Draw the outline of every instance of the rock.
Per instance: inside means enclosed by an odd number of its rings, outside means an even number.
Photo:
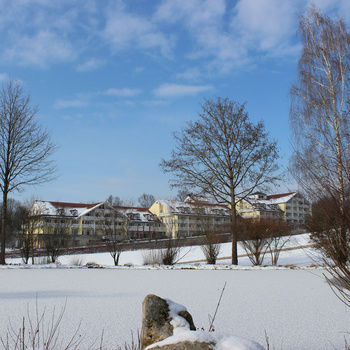
[[[172,319],[169,314],[169,305],[167,301],[153,294],[148,294],[145,298],[142,305],[142,319],[141,342],[142,349],[152,344],[160,341],[173,335],[173,327],[170,323]],[[177,315],[185,319],[188,323],[191,330],[196,330],[192,317],[188,311],[180,310]]]
[[[175,344],[169,344],[161,346],[156,346],[152,347],[152,350],[210,350],[214,349],[215,345],[214,343],[200,342],[182,341],[184,342],[179,342]]]
[[[141,349],[149,348],[149,350],[212,350],[217,349],[224,350],[265,350],[261,345],[253,341],[231,335],[217,335],[213,332],[197,331],[191,315],[184,306],[161,298],[155,295],[149,294],[144,300],[142,306],[143,314],[141,336]]]
[[[178,315],[182,317],[189,323],[190,329],[190,330],[195,331],[196,329],[195,325],[194,324],[193,319],[191,315],[188,311],[183,310],[178,312]]]
[[[102,268],[104,267],[94,262],[89,262],[85,264],[85,267],[90,268]]]

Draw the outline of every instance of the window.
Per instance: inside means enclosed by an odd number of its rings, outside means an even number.
[[[56,210],[56,214],[59,215],[64,215],[65,213],[63,208],[57,208]]]

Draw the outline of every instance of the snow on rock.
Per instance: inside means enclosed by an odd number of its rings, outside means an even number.
[[[170,336],[160,341],[154,343],[146,347],[147,350],[152,349],[165,349],[169,350],[179,348],[195,350],[197,349],[232,350],[265,350],[262,346],[257,343],[250,340],[230,335],[229,336],[223,335],[217,335],[216,333],[197,330],[191,330],[190,323],[182,316],[184,313],[189,314],[185,306],[176,303],[168,299],[166,299],[169,309],[169,318],[171,319],[170,323],[173,327],[173,334]]]

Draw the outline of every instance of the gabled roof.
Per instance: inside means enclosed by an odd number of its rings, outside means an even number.
[[[114,210],[115,209],[119,212],[124,215],[133,214],[138,214],[139,218],[135,221],[147,222],[150,221],[154,221],[155,219],[159,220],[154,216],[154,214],[150,212],[148,208],[141,207],[123,206],[113,206]],[[132,219],[130,220],[135,220],[135,219],[136,218]]]
[[[173,200],[158,200],[155,202],[160,204],[170,213],[181,213],[181,208],[189,208],[189,210],[193,213],[197,209],[204,209],[206,214],[214,214],[215,209],[216,210],[223,210],[227,211],[229,210],[228,206],[222,204],[218,204],[205,202],[184,202]]]
[[[105,202],[91,203],[76,203],[66,202],[48,201],[36,200],[33,205],[35,209],[37,215],[48,215],[53,216],[58,215],[57,210],[62,209],[63,211],[61,215],[66,216],[79,217],[85,214],[103,204]]]
[[[49,203],[55,207],[60,208],[64,207],[75,208],[91,208],[103,202],[101,202],[89,204],[83,203],[79,203],[61,202],[49,201]]]
[[[288,193],[274,194],[270,195],[266,195],[262,193],[256,193],[251,195],[244,199],[245,202],[251,205],[254,209],[255,210],[276,211],[280,211],[280,209],[276,207],[275,206],[275,205],[285,203],[287,202],[294,197],[297,193],[298,192],[290,192]],[[263,198],[256,198],[255,195],[258,194],[262,194],[266,196]]]
[[[288,192],[290,193],[275,194],[271,195],[267,195],[266,198],[267,200],[274,199],[278,199],[286,197],[293,197],[298,193],[294,192]]]

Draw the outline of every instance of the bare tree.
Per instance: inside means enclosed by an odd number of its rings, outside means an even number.
[[[21,221],[21,227],[19,237],[19,241],[21,256],[24,263],[28,264],[30,257],[32,258],[32,264],[34,264],[35,237],[35,234],[38,229],[39,225],[39,220],[37,216],[32,215],[29,209],[23,206],[21,212],[20,223]]]
[[[215,220],[207,203],[200,200],[196,200],[191,201],[192,211],[196,218],[197,224],[197,233],[203,237],[201,245],[201,249],[203,253],[208,264],[215,264],[218,256],[220,252],[220,246],[218,236],[218,234],[222,228]]]
[[[176,144],[169,161],[162,160],[161,165],[163,171],[173,173],[174,177],[171,183],[174,186],[187,187],[198,193],[209,195],[215,198],[218,202],[227,204],[231,207],[232,219],[231,229],[232,239],[232,264],[238,264],[237,249],[237,233],[235,228],[237,220],[236,204],[258,188],[273,183],[277,180],[276,171],[278,167],[276,163],[278,156],[276,143],[270,140],[262,122],[255,124],[249,121],[248,114],[245,110],[245,105],[227,99],[218,98],[214,100],[207,100],[202,106],[202,110],[197,121],[188,123],[187,127],[175,135]]]
[[[110,204],[112,206],[120,206],[124,204],[123,200],[118,196],[116,196],[110,195],[106,200],[106,202]]]
[[[37,109],[31,106],[30,97],[25,95],[19,83],[12,81],[4,85],[0,93],[0,186],[3,196],[3,202],[1,226],[1,241],[0,264],[5,264],[6,231],[8,230],[7,212],[8,198],[9,193],[20,190],[23,186],[37,184],[47,181],[52,177],[54,170],[53,164],[50,159],[55,147],[51,142],[48,133],[41,128],[36,120],[36,115]]]
[[[6,237],[7,246],[10,242],[12,246],[16,246],[16,241],[18,237],[18,234],[21,230],[21,222],[24,208],[22,204],[18,201],[8,197],[7,208],[7,229],[5,233]],[[2,203],[0,209],[0,215],[2,218]],[[1,226],[0,229],[1,232]]]
[[[44,226],[44,231],[42,235],[45,249],[48,257],[52,263],[55,263],[58,257],[63,254],[67,247],[68,242],[71,229],[71,218],[64,215],[64,208],[57,208],[57,216],[53,220],[52,224]]]
[[[102,224],[104,236],[108,250],[112,257],[115,265],[116,267],[119,263],[120,256],[124,249],[123,243],[129,236],[130,219],[126,216],[121,214],[118,210],[113,208],[114,209],[110,209],[109,214],[104,216]]]
[[[343,219],[339,214],[339,209],[335,206],[333,201],[329,197],[319,198],[319,200],[313,204],[312,211],[312,216],[309,217],[306,222],[306,228],[311,233],[310,237],[315,244],[316,249],[318,249],[326,259],[331,259],[335,265],[345,265],[349,258],[349,242],[350,236],[349,229],[350,225],[347,222],[345,227]],[[350,209],[349,204],[349,199],[345,203],[345,208],[347,212]],[[345,236],[345,243],[344,240],[344,234]]]
[[[267,239],[269,249],[271,258],[271,265],[277,265],[281,252],[285,246],[290,240],[291,226],[283,220],[278,220],[274,219],[274,220],[270,222],[270,235]]]
[[[178,191],[175,199],[182,202],[187,198],[190,193],[190,191],[188,189],[184,188],[180,188]]]
[[[261,265],[267,253],[269,253],[271,257],[271,264],[276,266],[281,252],[284,247],[290,239],[290,233],[291,227],[286,222],[281,219],[273,218],[250,218],[248,219],[241,219],[238,226],[240,235],[242,239],[241,243],[253,265]]]
[[[270,234],[269,230],[270,226],[270,222],[262,219],[248,218],[250,219],[241,219],[238,228],[242,238],[241,243],[242,246],[246,252],[249,259],[253,265],[261,265],[267,252],[269,247],[268,238]]]
[[[141,207],[148,208],[152,206],[152,205],[155,201],[155,197],[151,194],[148,194],[144,193],[138,198],[138,202]]]
[[[303,47],[302,55],[299,61],[299,68],[298,81],[292,88],[291,122],[294,133],[295,150],[292,165],[293,173],[299,184],[313,201],[327,200],[332,211],[333,220],[327,214],[322,223],[314,232],[313,236],[324,251],[325,263],[336,271],[349,270],[348,262],[350,253],[349,231],[350,227],[349,212],[346,207],[350,176],[350,131],[349,127],[350,67],[350,35],[343,20],[339,19],[334,20],[322,14],[316,8],[311,8],[300,20],[299,26]],[[334,260],[330,265],[328,259]]]

